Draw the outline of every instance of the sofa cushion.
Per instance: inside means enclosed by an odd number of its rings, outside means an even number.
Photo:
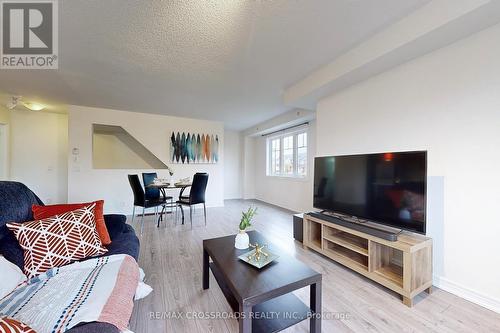
[[[0,252],[7,260],[11,262],[17,266],[22,270],[24,266],[24,254],[23,250],[19,244],[13,233],[5,226],[6,232],[3,237],[0,241]]]
[[[120,331],[117,327],[113,325],[108,323],[96,322],[93,322],[89,323],[83,323],[76,326],[65,332],[68,333],[120,333]]]
[[[94,202],[84,203],[68,204],[46,205],[33,205],[32,208],[34,219],[38,220],[47,218],[85,207],[95,203],[95,216],[96,228],[100,239],[103,245],[107,245],[111,243],[111,240],[107,230],[105,222],[103,213],[104,207],[104,200],[99,200]]]
[[[28,278],[32,278],[54,267],[60,267],[75,261],[98,255],[102,255],[107,251],[102,245],[95,227],[95,223],[94,212],[95,204],[86,207],[45,219],[22,223],[7,223],[8,228],[13,231],[20,244],[24,251],[24,272],[27,274]]]
[[[106,255],[121,254],[127,254],[131,256],[137,261],[139,256],[139,251],[140,245],[139,240],[135,233],[133,227],[127,224],[123,224],[123,232],[114,235],[112,239],[114,241],[107,247],[108,253],[107,251]]]
[[[112,214],[110,215],[104,215],[105,220],[112,243],[106,247],[109,251],[104,255],[121,254],[127,254],[138,260],[140,244],[138,239],[132,226],[126,224],[126,217],[123,215]],[[15,264],[20,268],[23,269],[24,265],[24,260],[23,251],[13,233],[7,229],[7,233],[0,243],[0,254],[4,255],[6,259]]]
[[[5,224],[9,222],[21,222],[34,220],[31,208],[33,204],[43,205],[40,199],[28,188],[24,184],[16,182],[0,181],[0,243],[3,236],[9,232],[5,226]]]
[[[125,231],[126,218],[124,215],[114,214],[109,214],[104,216],[105,223],[109,234],[112,241],[117,235],[118,235]]]

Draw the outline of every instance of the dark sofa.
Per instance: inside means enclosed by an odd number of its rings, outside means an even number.
[[[12,233],[6,228],[6,223],[11,222],[24,222],[33,220],[31,206],[34,204],[43,205],[43,202],[27,187],[23,184],[15,182],[0,181],[0,253],[8,260],[14,263],[22,269],[24,265],[23,251]],[[127,254],[138,260],[140,244],[132,226],[126,224],[126,216],[122,215],[104,215],[105,221],[112,243],[107,247],[108,251],[105,255],[107,256],[115,254]],[[119,333],[118,329],[112,325],[103,323],[84,323],[66,332],[75,333]]]

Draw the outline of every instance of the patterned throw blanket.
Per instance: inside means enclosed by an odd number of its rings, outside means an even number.
[[[126,331],[133,307],[133,298],[139,281],[139,269],[135,260],[127,255],[115,255],[106,257],[92,259],[53,269],[23,284],[0,301],[0,316],[8,316],[28,325],[38,333],[55,333],[64,332],[80,323],[97,321],[113,324],[121,331]]]

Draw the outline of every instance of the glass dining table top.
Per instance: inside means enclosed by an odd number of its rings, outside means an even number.
[[[146,187],[153,188],[171,188],[173,189],[178,188],[182,188],[189,187],[193,184],[189,183],[172,183],[174,184],[168,183],[153,183],[151,184],[146,186]]]

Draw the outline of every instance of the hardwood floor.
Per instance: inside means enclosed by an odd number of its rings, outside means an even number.
[[[283,251],[289,253],[319,272],[323,274],[323,312],[337,313],[337,319],[324,319],[322,325],[324,332],[500,332],[500,315],[436,288],[431,295],[423,294],[417,298],[413,309],[403,305],[398,295],[345,268],[318,254],[303,249],[301,245],[292,239],[292,212],[256,201],[228,200],[224,208],[210,208],[207,213],[208,227],[203,226],[203,209],[197,209],[193,218],[194,228],[190,229],[188,217],[184,226],[173,226],[172,217],[168,216],[167,223],[157,228],[152,216],[147,216],[141,241],[141,251],[139,263],[146,273],[146,281],[155,291],[145,299],[136,302],[130,328],[134,333],[153,332],[217,332],[238,332],[238,322],[234,319],[200,319],[192,318],[195,312],[224,311],[230,312],[230,308],[211,274],[209,291],[202,291],[202,240],[236,233],[241,213],[251,205],[259,207],[253,228],[262,233]],[[308,332],[309,322],[305,321],[283,332]],[[308,305],[309,290],[303,289],[295,293]],[[138,223],[134,221],[134,229],[140,230]]]

